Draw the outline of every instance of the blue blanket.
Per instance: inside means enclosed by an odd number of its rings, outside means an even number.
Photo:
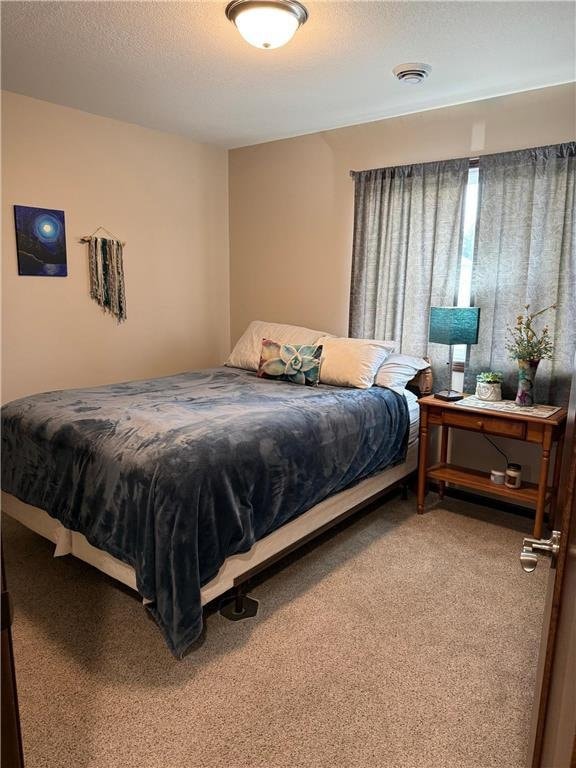
[[[35,395],[7,404],[2,411],[2,489],[47,512],[69,529],[83,533],[90,543],[134,567],[138,586],[174,655],[182,656],[202,630],[201,587],[215,576],[226,557],[249,550],[254,542],[334,493],[405,458],[409,418],[404,397],[378,386],[367,390],[306,386],[260,379],[253,373],[231,368],[217,368],[158,379]]]

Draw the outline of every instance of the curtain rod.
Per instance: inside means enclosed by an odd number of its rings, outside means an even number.
[[[524,148],[495,153],[485,153],[480,157],[494,157],[519,153],[540,152],[556,152],[555,157],[571,157],[576,156],[576,141],[569,141],[556,144]],[[366,171],[384,170],[397,167],[408,167],[416,165],[424,165],[432,163],[447,162],[448,160],[437,160],[435,161],[428,161],[425,163],[410,163],[398,166],[389,166],[382,168],[366,169]],[[480,156],[468,158],[471,167],[478,167]],[[350,170],[349,174],[352,178],[357,174],[365,171],[360,171]],[[465,156],[460,158],[450,158],[449,160],[463,160],[467,159]]]
[[[477,167],[479,164],[479,156],[475,156],[477,157],[468,158],[470,167]],[[353,178],[357,174],[364,172],[364,171],[349,170],[349,175]],[[419,163],[415,163],[411,164],[407,164],[402,166],[387,166],[384,168],[401,167],[406,167],[406,165],[419,165]],[[442,159],[437,161],[429,161],[421,164],[427,164],[430,162],[444,162]],[[369,170],[384,170],[382,169],[366,169]],[[455,158],[458,159],[467,159],[465,158]]]

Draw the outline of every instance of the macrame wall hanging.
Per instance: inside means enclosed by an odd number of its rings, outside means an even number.
[[[123,243],[101,226],[91,235],[80,240],[88,244],[89,254],[90,295],[105,311],[114,315],[119,322],[126,320],[126,307],[123,262]],[[99,237],[94,235],[101,230],[111,237]]]

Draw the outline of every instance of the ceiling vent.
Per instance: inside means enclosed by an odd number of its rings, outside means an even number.
[[[392,70],[397,79],[405,83],[415,85],[424,81],[429,75],[431,71],[431,67],[429,65],[422,63],[406,63],[397,66]]]

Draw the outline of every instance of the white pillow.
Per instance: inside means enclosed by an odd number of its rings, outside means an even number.
[[[369,388],[374,384],[375,375],[384,361],[391,353],[395,347],[394,342],[349,338],[322,337],[317,344],[322,344],[323,350],[320,374],[320,383],[346,387]]]
[[[430,363],[422,358],[403,354],[391,354],[382,364],[376,375],[375,381],[375,385],[388,388],[399,387],[404,389],[411,379],[415,377],[418,372],[426,368],[430,367]]]
[[[282,344],[295,344],[314,345],[320,337],[330,338],[324,331],[318,331],[292,325],[272,323],[263,321],[252,321],[233,349],[225,365],[254,371],[258,370],[263,339],[271,339]]]

